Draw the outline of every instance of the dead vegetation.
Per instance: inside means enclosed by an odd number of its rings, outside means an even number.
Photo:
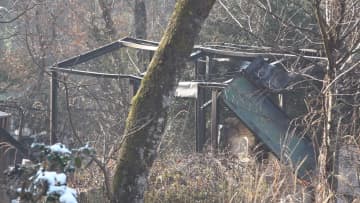
[[[249,157],[245,162],[233,156],[232,158],[225,154],[214,155],[210,153],[185,155],[171,154],[156,161],[151,172],[149,179],[149,185],[145,197],[145,202],[311,202],[310,183],[299,181],[294,175],[291,168],[280,164],[278,160],[273,159],[260,162],[253,156]]]

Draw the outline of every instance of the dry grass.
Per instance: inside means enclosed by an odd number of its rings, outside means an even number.
[[[221,202],[306,202],[303,193],[306,188],[297,181],[290,168],[280,165],[278,161],[273,159],[260,163],[250,156],[247,162],[243,162],[236,157],[232,157],[222,154],[215,156],[211,154],[195,154],[184,156],[171,154],[155,162],[149,178],[149,186],[145,196],[145,202]]]

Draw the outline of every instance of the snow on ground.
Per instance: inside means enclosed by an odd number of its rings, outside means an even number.
[[[76,191],[73,189],[66,186],[66,176],[64,173],[60,173],[49,171],[44,171],[40,169],[37,174],[37,178],[33,181],[36,183],[43,181],[47,183],[49,188],[48,187],[47,195],[56,194],[60,195],[59,199],[60,203],[77,203],[76,196]]]
[[[59,199],[60,203],[77,203],[76,196],[76,191],[74,189],[67,187],[66,188],[65,192],[61,195]]]

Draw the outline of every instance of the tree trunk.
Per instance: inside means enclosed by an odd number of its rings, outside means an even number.
[[[111,14],[111,7],[107,1],[103,0],[98,0],[98,2],[102,12],[102,16],[105,22],[105,31],[106,35],[110,38],[110,41],[115,40],[114,38],[115,38],[117,33],[114,27],[114,23]]]
[[[324,120],[323,131],[321,141],[321,145],[319,150],[318,163],[319,172],[318,177],[318,184],[316,188],[316,202],[327,202],[332,199],[331,194],[336,192],[336,189],[334,185],[334,178],[331,174],[335,173],[335,155],[337,146],[330,147],[333,143],[337,144],[335,141],[337,136],[334,129],[335,116],[333,113],[333,108],[336,101],[335,93],[336,85],[330,87],[329,85],[333,82],[336,77],[336,71],[338,68],[336,62],[338,58],[336,51],[340,49],[338,41],[339,35],[336,33],[341,23],[334,21],[335,14],[338,19],[343,19],[344,12],[336,13],[333,6],[338,3],[341,5],[340,0],[325,0],[325,14],[321,14],[321,1],[316,0],[314,5],[315,13],[320,32],[321,33],[323,46],[328,62],[323,80],[323,87],[322,91],[323,115]],[[344,5],[339,8],[341,9]]]
[[[176,5],[174,13],[171,18],[164,35],[161,40],[159,47],[154,56],[151,62],[137,94],[133,99],[131,108],[127,119],[124,137],[120,149],[116,168],[113,180],[113,198],[112,202],[143,202],[143,194],[147,184],[147,177],[150,169],[156,156],[156,151],[165,128],[167,111],[175,83],[177,71],[185,66],[185,62],[191,52],[195,39],[200,31],[201,26],[208,15],[215,1],[216,0],[179,0]]]

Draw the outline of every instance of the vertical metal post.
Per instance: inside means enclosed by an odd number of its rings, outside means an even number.
[[[201,57],[197,59],[195,63],[195,80],[201,81],[199,80],[204,81],[206,79],[205,76],[207,77],[206,74],[206,69],[207,65],[206,58],[202,57]]]
[[[208,56],[206,56],[206,61],[205,76],[205,81],[208,81],[210,77],[209,78],[210,68],[210,57]]]
[[[198,62],[199,64],[199,59],[196,59],[194,63],[195,75],[195,80],[199,80],[199,69]]]
[[[212,99],[211,110],[211,144],[212,150],[215,154],[217,152],[218,146],[218,112],[217,114],[218,107],[217,98],[218,90],[216,89],[212,89],[212,96],[211,101]]]
[[[57,116],[58,110],[57,106],[58,100],[57,102],[58,86],[58,76],[56,71],[52,71],[51,73],[50,90],[50,128],[49,126],[50,134],[50,144],[55,144],[57,141],[56,137],[57,125]]]
[[[205,142],[205,118],[204,109],[201,108],[201,107],[204,103],[205,96],[204,91],[204,89],[199,86],[198,87],[198,93],[195,106],[196,107],[195,112],[195,121],[196,127],[195,125],[196,133],[196,152],[201,152],[204,144]]]

